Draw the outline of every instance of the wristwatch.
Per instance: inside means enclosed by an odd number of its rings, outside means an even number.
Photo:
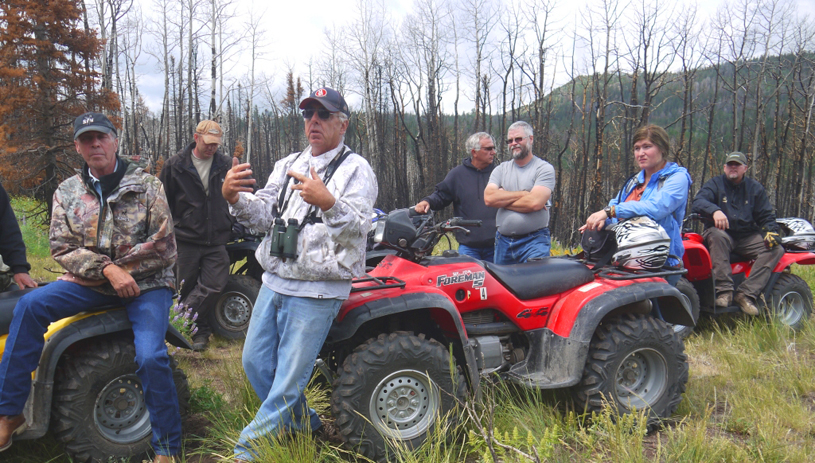
[[[603,209],[603,210],[606,214],[608,219],[609,218],[612,218],[612,214],[613,206],[608,206]]]

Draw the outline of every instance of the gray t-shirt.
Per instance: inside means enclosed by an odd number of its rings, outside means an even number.
[[[209,177],[214,156],[207,159],[199,159],[194,154],[191,156],[192,162],[196,169],[202,182],[204,189],[206,195],[208,195],[209,187]]]
[[[512,160],[505,161],[495,168],[490,176],[489,183],[494,184],[507,191],[531,191],[534,186],[543,186],[549,188],[553,193],[555,188],[555,170],[551,164],[533,155],[531,161],[521,168]],[[547,227],[549,223],[549,201],[547,207],[539,211],[527,213],[520,213],[503,208],[499,208],[496,217],[498,232],[505,236],[528,234],[534,231]]]

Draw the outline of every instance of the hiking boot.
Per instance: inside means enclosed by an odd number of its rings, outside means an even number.
[[[739,306],[744,313],[754,316],[758,315],[759,311],[755,304],[754,300],[747,296],[742,293],[737,293],[734,298],[734,300]]]
[[[160,455],[156,455],[155,459],[153,463],[175,463],[175,458],[170,456]]]
[[[24,414],[20,414],[15,416],[0,416],[0,453],[10,447],[12,443],[12,439],[13,435],[18,434],[26,429]]]
[[[720,292],[715,301],[715,305],[718,307],[730,307],[732,300],[732,291],[724,291]]]
[[[199,333],[193,336],[193,351],[200,352],[206,350],[209,343],[209,339],[210,335],[208,334]]]

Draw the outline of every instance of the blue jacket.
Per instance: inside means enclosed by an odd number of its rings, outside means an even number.
[[[681,235],[681,229],[688,201],[688,193],[692,180],[687,170],[672,162],[668,162],[663,169],[652,175],[639,201],[624,202],[632,190],[638,185],[644,183],[644,171],[641,171],[627,181],[616,197],[609,202],[609,206],[615,206],[615,214],[617,218],[624,219],[639,216],[646,216],[654,220],[663,227],[671,239],[670,254],[682,258],[684,251]],[[669,258],[667,265],[677,265],[678,261]],[[617,220],[609,219],[607,224]]]

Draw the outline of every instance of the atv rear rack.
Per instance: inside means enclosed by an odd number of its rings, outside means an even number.
[[[674,270],[667,270],[651,271],[645,270],[641,271],[619,268],[612,268],[604,267],[596,273],[601,277],[612,280],[628,280],[644,278],[663,277],[674,275],[683,275],[687,273],[687,269],[682,268]]]
[[[351,293],[355,292],[386,289],[389,288],[399,288],[404,289],[406,285],[405,281],[393,276],[376,277],[368,275],[364,277],[356,278],[352,280],[352,284]],[[374,284],[370,286],[366,286],[358,287],[353,285],[360,283],[365,283],[368,282],[373,282]]]

